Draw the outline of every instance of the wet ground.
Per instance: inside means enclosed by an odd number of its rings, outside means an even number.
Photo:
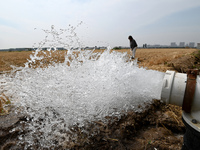
[[[126,115],[122,116],[120,120],[116,118],[107,118],[108,122],[104,123],[100,121],[96,121],[89,124],[84,130],[86,130],[89,132],[81,132],[82,129],[74,127],[70,132],[77,135],[77,139],[75,140],[68,141],[64,144],[55,146],[54,149],[64,149],[62,148],[71,149],[107,149],[130,150],[151,150],[160,149],[158,150],[181,149],[183,140],[183,135],[185,131],[184,125],[181,119],[181,111],[180,107],[170,105],[166,105],[157,100],[153,100],[152,104],[147,106],[143,112],[139,113],[130,112]],[[23,144],[20,145],[16,143],[19,141],[19,135],[24,134],[27,132],[24,126],[26,121],[26,117],[22,115],[17,115],[11,111],[8,115],[0,116],[0,141],[1,149],[25,149]],[[37,143],[31,147],[36,149],[41,148]]]
[[[100,131],[97,135],[91,137],[84,142],[78,144],[73,147],[79,149],[109,149],[128,150],[132,150],[157,149],[161,150],[167,149],[165,150],[174,149],[181,149],[183,140],[183,135],[185,131],[185,128],[181,120],[181,111],[179,107],[169,105],[165,105],[154,99],[153,105],[147,106],[145,110],[141,113],[128,112],[128,115],[122,116],[122,118],[111,123],[105,124],[98,122],[89,128],[91,132],[92,128],[98,126]]]

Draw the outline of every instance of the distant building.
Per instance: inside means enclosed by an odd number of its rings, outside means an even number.
[[[197,43],[197,49],[200,49],[200,43]]]
[[[176,42],[171,42],[171,47],[177,47],[177,46]]]
[[[185,47],[185,42],[180,42],[179,47]]]
[[[189,47],[194,48],[195,47],[195,43],[194,42],[190,42],[189,45]]]

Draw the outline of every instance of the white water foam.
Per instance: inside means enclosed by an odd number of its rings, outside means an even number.
[[[68,131],[70,126],[76,125],[82,127],[87,122],[91,122],[97,120],[105,121],[105,116],[116,116],[120,118],[120,116],[130,110],[137,112],[142,111],[143,107],[138,107],[139,105],[143,106],[151,103],[152,99],[160,99],[162,83],[164,73],[152,70],[147,70],[144,68],[139,68],[137,64],[137,60],[133,61],[129,61],[128,55],[125,53],[120,53],[115,51],[111,52],[109,47],[108,49],[102,53],[94,53],[90,50],[80,51],[79,57],[73,57],[72,53],[67,54],[63,63],[55,63],[45,68],[31,68],[27,65],[19,71],[7,77],[4,76],[5,80],[9,81],[10,85],[4,88],[6,94],[10,96],[15,106],[20,108],[28,117],[30,119],[28,127],[29,132],[23,136],[20,137],[21,141],[26,141],[30,147],[34,142],[34,137],[40,141],[40,145],[44,147],[48,147],[52,146],[52,141],[56,139],[63,139],[60,137],[68,137],[60,131]],[[37,55],[33,58],[29,63],[38,58]],[[41,133],[39,135],[35,133]],[[37,59],[42,59],[41,57]]]

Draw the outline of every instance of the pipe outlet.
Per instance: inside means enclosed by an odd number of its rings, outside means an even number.
[[[163,81],[162,91],[161,94],[161,98],[165,103],[169,104],[173,104],[178,106],[182,106],[185,90],[187,78],[187,75],[182,73],[175,73],[175,71],[166,71]]]
[[[196,70],[190,70],[187,74],[181,73],[177,73],[174,71],[166,71],[163,81],[163,84],[161,94],[161,100],[168,104],[171,104],[176,105],[182,107],[183,111],[183,118],[188,124],[199,132],[200,132],[200,79],[199,72]]]

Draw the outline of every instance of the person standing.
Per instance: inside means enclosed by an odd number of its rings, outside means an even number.
[[[132,36],[129,36],[128,38],[130,41],[130,46],[132,53],[132,57],[130,58],[134,59],[135,57],[135,53],[137,48],[137,44],[135,40],[134,40]]]

